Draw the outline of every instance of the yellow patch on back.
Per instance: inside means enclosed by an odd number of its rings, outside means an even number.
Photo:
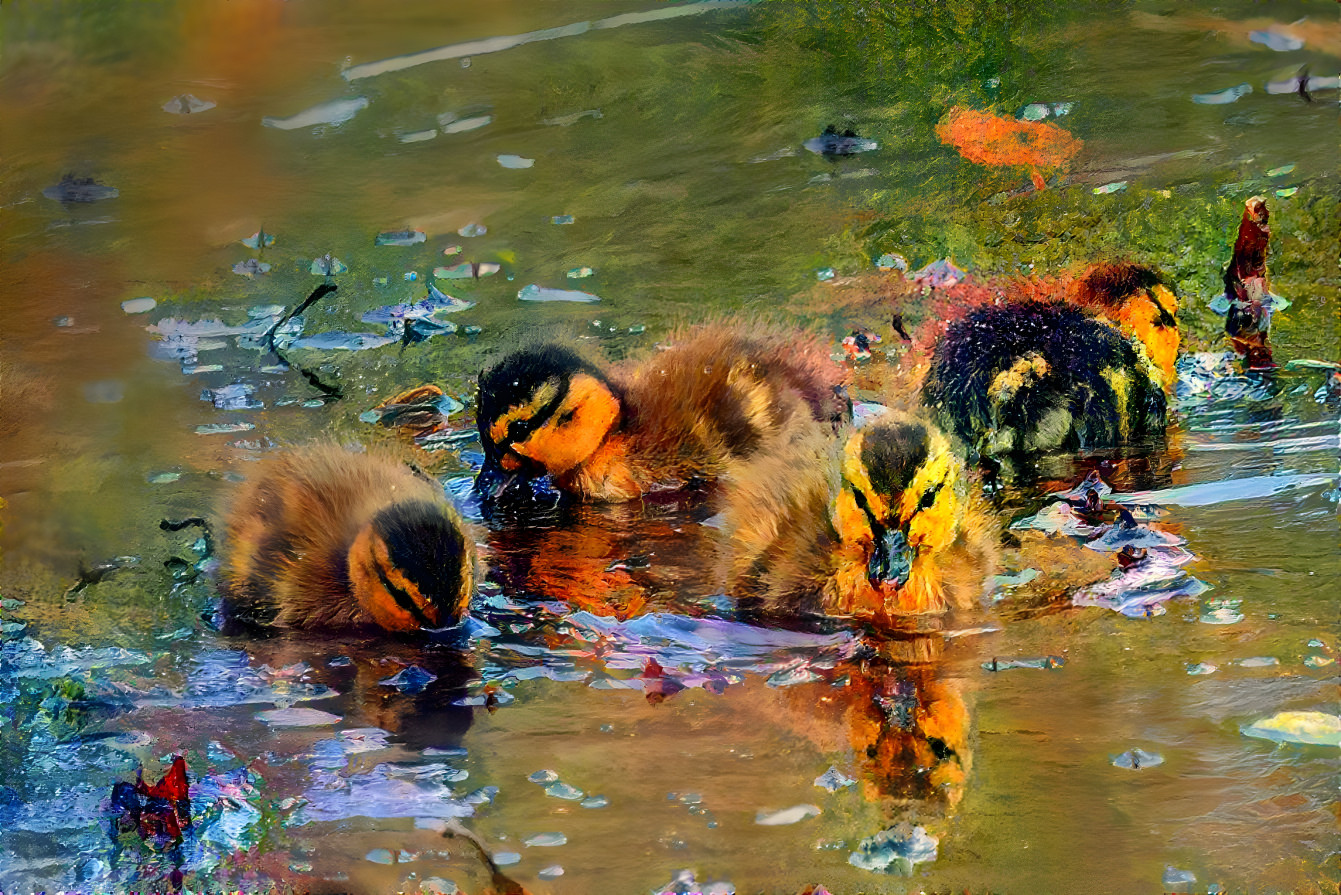
[[[1101,372],[1102,377],[1107,381],[1118,399],[1118,419],[1121,438],[1125,441],[1129,436],[1130,424],[1131,378],[1129,372],[1122,367],[1105,367]]]
[[[994,403],[998,403],[1010,399],[1020,390],[1048,373],[1049,368],[1045,358],[1032,352],[1017,359],[1011,367],[997,374],[989,388],[989,395]]]

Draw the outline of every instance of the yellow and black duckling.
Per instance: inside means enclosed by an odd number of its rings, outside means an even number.
[[[602,370],[567,347],[549,344],[517,351],[482,373],[479,380],[478,423],[486,460],[476,486],[489,497],[511,486],[549,474],[558,490],[588,501],[618,501],[716,479],[734,464],[765,453],[819,422],[829,430],[846,417],[845,370],[829,358],[827,347],[808,333],[721,325],[698,327],[645,361]]]
[[[740,599],[742,607],[765,615],[855,617],[880,629],[913,629],[950,609],[969,609],[978,604],[996,562],[996,531],[991,516],[985,511],[949,438],[927,420],[890,410],[836,446],[818,439],[786,456],[769,457],[728,479],[723,529],[727,538],[727,592]]]
[[[923,400],[953,432],[985,457],[997,458],[1047,452],[1103,449],[1139,443],[1163,436],[1167,393],[1175,383],[1174,365],[1179,342],[1175,298],[1152,269],[1132,264],[1104,264],[1091,269],[1073,288],[1070,301],[1014,300],[978,307],[952,323],[934,349],[923,393]]]
[[[380,628],[394,633],[443,628],[459,622],[467,612],[475,574],[475,546],[463,521],[436,481],[381,453],[352,453],[334,445],[318,445],[287,452],[267,460],[262,472],[247,482],[234,498],[225,519],[226,553],[221,572],[228,617],[247,624],[302,629]]]

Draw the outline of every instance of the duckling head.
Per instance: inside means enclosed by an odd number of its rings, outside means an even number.
[[[1176,381],[1175,364],[1180,343],[1177,316],[1180,301],[1156,270],[1150,267],[1127,262],[1108,262],[1093,265],[1076,284],[1075,296],[1079,303],[1091,306],[1099,313],[1111,320],[1128,336],[1140,342],[1154,367],[1159,370],[1164,388],[1171,389]]]
[[[479,376],[478,425],[486,460],[475,487],[487,497],[495,497],[519,484],[545,475],[561,476],[581,465],[596,453],[621,418],[621,401],[614,387],[602,373],[575,352],[559,345],[548,344],[515,352]]]
[[[929,424],[907,415],[889,413],[851,436],[844,448],[841,485],[832,510],[846,568],[839,569],[839,601],[845,611],[878,619],[939,612],[947,608],[936,563],[938,553],[955,542],[965,502],[961,484],[961,466],[945,436]]]
[[[357,534],[348,552],[348,569],[351,591],[360,608],[385,630],[401,632],[441,628],[456,624],[466,614],[473,584],[473,551],[460,522],[446,504],[418,500],[394,503],[378,512]]]

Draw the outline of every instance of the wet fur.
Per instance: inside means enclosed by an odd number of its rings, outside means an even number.
[[[1148,362],[1115,327],[1068,304],[1045,301],[1019,301],[978,308],[952,324],[934,351],[922,399],[963,441],[989,456],[1112,448],[1162,435],[1167,401]],[[1121,375],[1126,387],[1114,385],[1114,375]]]
[[[834,504],[842,487],[842,440],[807,432],[758,462],[737,469],[724,481],[722,527],[725,534],[722,562],[727,593],[737,598],[744,613],[770,618],[797,619],[854,615],[879,625],[890,621],[882,604],[841,609],[849,598],[840,582],[864,574],[871,555],[864,545],[845,543],[834,523]],[[933,554],[933,569],[949,609],[968,610],[979,607],[987,579],[997,567],[998,525],[970,482],[966,490],[966,508],[958,519],[954,542]],[[886,462],[869,471],[874,482],[889,484],[912,477],[905,460],[926,457],[913,449],[908,457],[885,457]]]
[[[808,333],[780,328],[712,325],[681,331],[667,340],[670,346],[649,357],[596,372],[620,400],[620,417],[597,452],[602,462],[585,461],[558,479],[560,488],[590,500],[626,500],[651,491],[679,489],[701,480],[714,480],[739,463],[768,453],[798,430],[810,427],[817,421],[830,430],[847,417],[844,369],[829,358],[826,346]],[[481,376],[481,429],[506,408],[525,401],[524,394],[489,395],[519,378],[536,384],[555,373],[559,348],[533,351],[529,370],[513,367],[515,355]],[[569,353],[569,373],[593,371],[576,354]]]
[[[372,626],[373,620],[352,595],[347,554],[358,532],[381,512],[399,504],[422,501],[439,506],[462,534],[461,539],[409,546],[407,532],[389,541],[394,560],[398,551],[410,550],[436,563],[445,574],[462,577],[457,586],[469,590],[475,569],[473,539],[437,484],[386,453],[356,454],[332,445],[319,445],[277,455],[245,483],[233,498],[225,519],[225,556],[221,576],[229,616],[245,623],[290,628],[334,629]]]

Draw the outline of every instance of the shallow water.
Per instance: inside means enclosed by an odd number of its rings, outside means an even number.
[[[839,339],[856,325],[887,331],[887,306],[847,302],[837,288],[889,251],[916,269],[947,254],[976,275],[1056,271],[1099,252],[1127,251],[1170,272],[1183,293],[1188,349],[1220,349],[1211,299],[1246,196],[1266,193],[1273,208],[1272,288],[1293,301],[1272,332],[1279,356],[1339,360],[1334,89],[1304,99],[1264,87],[1306,64],[1317,78],[1336,75],[1341,54],[1334,4],[1075,4],[1054,11],[1011,3],[988,15],[965,1],[926,10],[785,2],[717,5],[693,15],[555,32],[368,77],[342,78],[356,64],[659,9],[635,3],[475,4],[221,2],[0,7],[0,482],[2,537],[0,636],[0,889],[100,891],[168,886],[175,860],[135,846],[113,853],[102,806],[116,780],[157,779],[177,752],[187,756],[197,827],[177,858],[187,889],[411,890],[436,877],[479,892],[487,879],[471,850],[438,829],[461,817],[533,892],[694,890],[792,893],[819,882],[832,891],[1153,892],[1191,871],[1191,891],[1331,892],[1339,881],[1335,748],[1250,740],[1239,728],[1283,710],[1336,711],[1338,547],[1338,407],[1314,396],[1325,377],[1307,368],[1257,380],[1190,365],[1167,452],[1102,470],[1198,557],[1182,569],[1211,589],[1138,619],[1097,607],[998,605],[955,623],[964,636],[909,641],[892,660],[866,658],[852,633],[760,630],[733,623],[713,588],[710,511],[692,499],[593,511],[541,532],[495,525],[470,648],[293,636],[256,640],[217,633],[208,573],[189,581],[198,531],[162,532],[158,521],[210,512],[262,452],[323,435],[358,443],[391,437],[359,416],[398,390],[431,380],[468,405],[479,368],[524,337],[556,331],[591,340],[613,358],[650,350],[672,325],[730,313],[793,316]],[[1087,144],[1068,181],[1031,194],[1027,171],[975,168],[937,141],[931,127],[956,102],[1012,115],[1037,102],[1073,104],[1058,122]],[[308,309],[289,372],[242,329],[263,332],[323,280],[310,267],[328,253],[342,263],[337,292]],[[939,843],[907,878],[851,864],[864,839],[903,821]],[[355,351],[323,346],[379,343],[430,284],[475,305],[438,318],[458,328]],[[1046,483],[1004,495],[1010,516],[1036,512],[1042,492],[1075,483],[1093,463],[1049,467]],[[878,149],[831,161],[802,148],[831,124],[879,143]],[[116,197],[66,204],[43,194],[68,174],[116,188]],[[431,455],[445,481],[468,474],[475,445],[461,440]],[[1281,52],[1251,37],[1267,16],[1305,43]],[[124,555],[140,561],[70,593],[82,570]],[[417,694],[382,683],[413,665],[437,676]],[[495,274],[463,279],[430,273],[462,262],[499,265]],[[377,245],[378,233],[424,230],[424,243]],[[174,115],[171,99],[188,93],[216,106]],[[1254,90],[1226,104],[1193,101],[1244,83]],[[1114,766],[1135,748],[1164,759],[1151,767]],[[815,783],[830,767],[856,782],[831,792]],[[600,301],[529,301],[576,289]],[[272,266],[251,278],[233,272],[250,258]],[[276,239],[265,249],[240,243],[261,229]],[[910,325],[928,312],[903,297]]]

